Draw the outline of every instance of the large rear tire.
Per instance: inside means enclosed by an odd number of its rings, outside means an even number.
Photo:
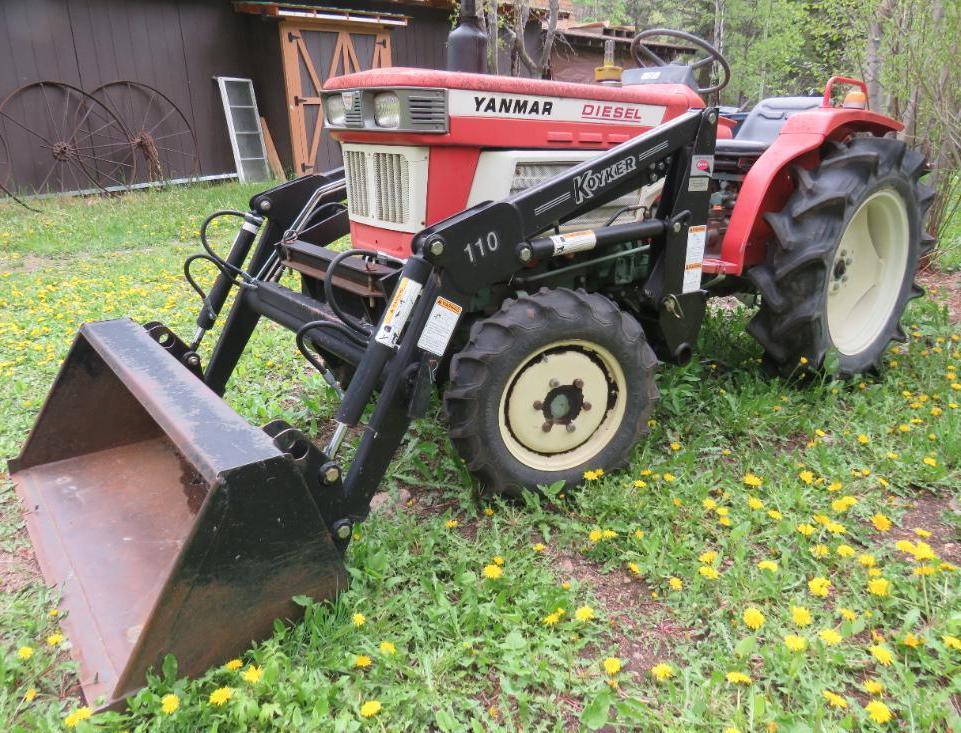
[[[581,483],[585,470],[618,468],[626,463],[635,444],[647,428],[646,422],[659,395],[653,378],[657,361],[638,322],[602,295],[564,289],[547,290],[506,301],[496,314],[474,325],[467,346],[453,357],[444,401],[453,444],[485,491],[511,495],[563,479],[568,486]]]
[[[794,169],[796,190],[782,211],[765,216],[773,231],[766,262],[747,272],[761,295],[761,307],[747,328],[765,349],[766,362],[785,377],[805,365],[813,369],[826,368],[848,377],[877,366],[889,342],[906,338],[899,323],[909,300],[924,293],[913,281],[920,258],[932,248],[934,239],[923,231],[923,220],[934,193],[918,180],[927,172],[923,157],[894,138],[861,137],[837,146],[814,170]]]

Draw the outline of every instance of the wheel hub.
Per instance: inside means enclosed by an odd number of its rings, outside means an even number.
[[[55,159],[61,162],[65,162],[71,158],[75,152],[75,147],[70,143],[61,141],[57,141],[51,148],[52,154]]]

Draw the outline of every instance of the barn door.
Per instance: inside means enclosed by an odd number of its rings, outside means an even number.
[[[391,48],[389,32],[385,29],[369,28],[358,29],[333,25],[302,25],[283,23],[280,28],[294,164],[297,175],[325,171],[341,165],[340,146],[322,131],[324,114],[321,105],[320,91],[325,80],[331,77],[373,68],[391,66]]]

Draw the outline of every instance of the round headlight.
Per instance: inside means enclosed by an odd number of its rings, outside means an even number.
[[[325,101],[325,110],[328,123],[335,126],[344,126],[346,111],[343,99],[340,94],[335,94],[327,97]]]
[[[375,120],[378,126],[392,128],[398,127],[400,123],[400,102],[398,96],[391,92],[377,94],[374,98]]]

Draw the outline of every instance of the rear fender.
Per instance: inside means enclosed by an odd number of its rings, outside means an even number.
[[[820,162],[822,145],[827,141],[842,140],[854,133],[868,133],[878,136],[903,129],[903,125],[888,117],[864,110],[823,107],[798,113],[787,121],[777,139],[760,157],[747,174],[740,191],[721,247],[721,259],[725,266],[723,271],[728,274],[742,274],[747,268],[764,260],[767,242],[772,230],[762,216],[768,212],[781,210],[795,189],[790,170],[794,164],[810,170]]]

